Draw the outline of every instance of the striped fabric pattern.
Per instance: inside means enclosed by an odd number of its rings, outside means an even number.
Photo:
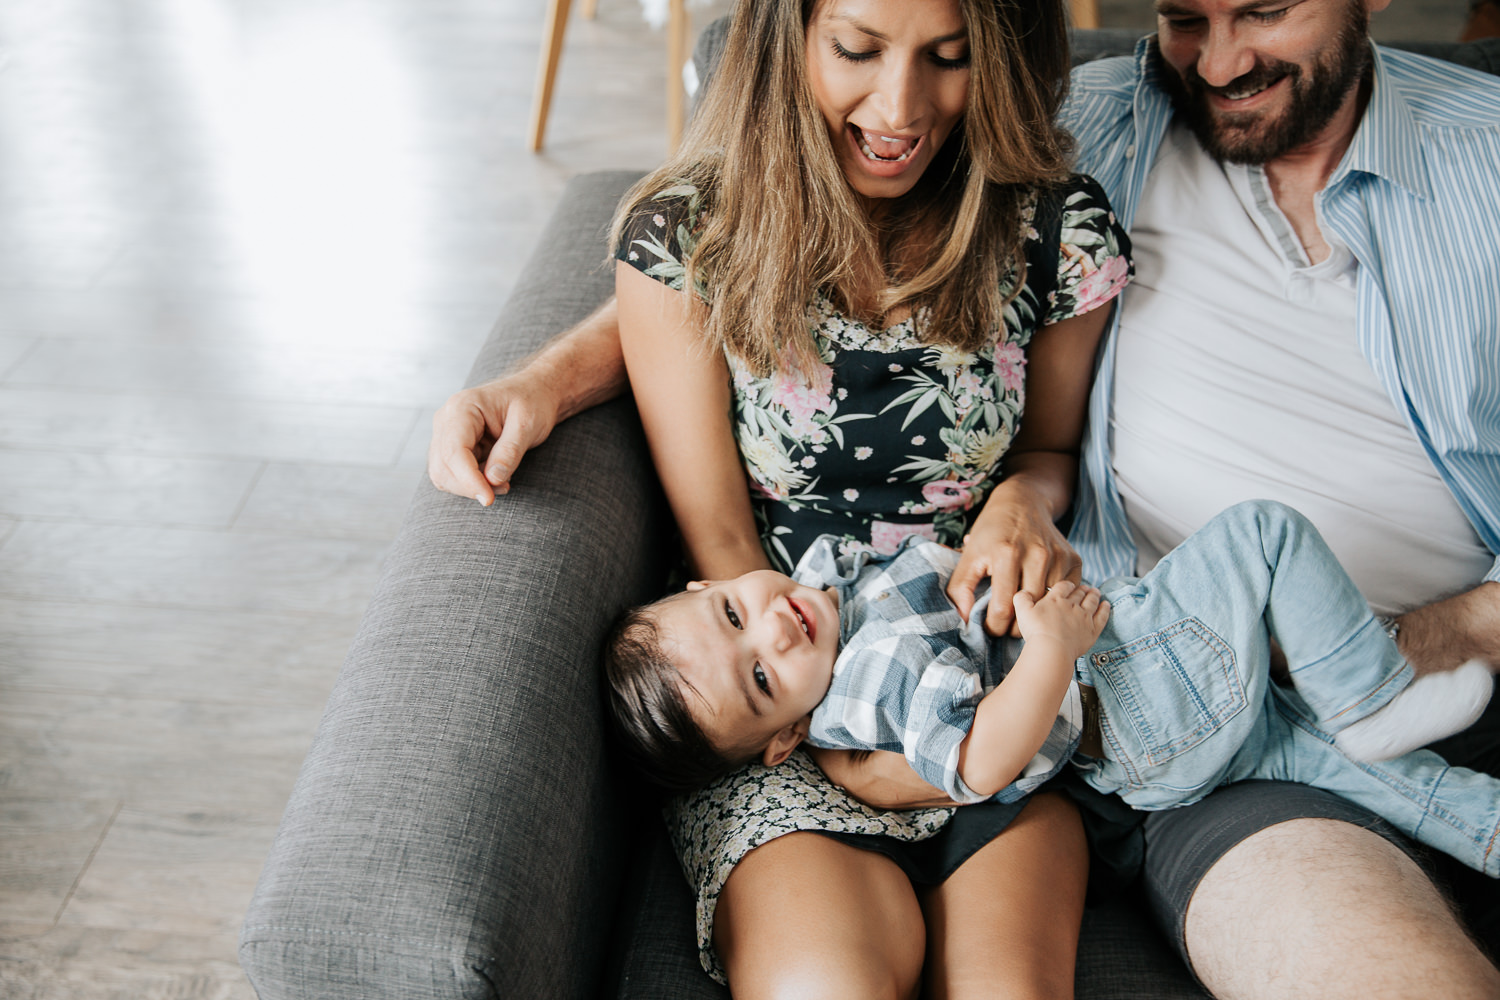
[[[1374,86],[1368,108],[1350,147],[1316,202],[1325,225],[1349,246],[1358,260],[1357,311],[1360,349],[1490,552],[1500,554],[1500,78],[1426,57],[1374,45]],[[1145,38],[1132,57],[1099,60],[1076,68],[1063,121],[1077,139],[1078,169],[1095,177],[1105,189],[1120,221],[1129,230],[1153,161],[1172,114],[1170,101],[1157,82],[1164,71]],[[1137,552],[1111,470],[1109,431],[1118,315],[1106,340],[1090,402],[1090,416],[1071,539],[1084,559],[1087,579],[1135,574]],[[1500,557],[1484,579],[1500,581]]]

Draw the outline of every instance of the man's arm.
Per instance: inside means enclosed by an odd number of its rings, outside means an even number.
[[[618,316],[614,297],[576,326],[555,338],[513,372],[485,384],[456,393],[435,413],[428,457],[428,473],[436,488],[490,505],[497,494],[507,493],[512,475],[526,451],[545,441],[556,424],[579,412],[619,395],[628,384],[620,348]]]
[[[1452,669],[1471,659],[1481,659],[1493,664],[1500,663],[1500,583],[1486,582],[1469,591],[1407,612],[1395,620],[1399,623],[1398,645],[1418,674]]]

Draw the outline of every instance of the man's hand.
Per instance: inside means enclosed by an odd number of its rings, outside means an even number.
[[[870,807],[884,810],[950,807],[957,804],[916,774],[901,754],[887,751],[860,752],[819,748],[804,744],[804,748],[833,783]]]
[[[615,397],[628,386],[620,349],[617,307],[613,296],[590,316],[553,340],[514,373],[454,395],[435,413],[428,457],[428,473],[436,488],[490,505],[498,493],[505,494],[516,469],[526,451],[545,441],[557,424],[583,410]]]
[[[526,451],[545,441],[559,419],[560,404],[549,381],[516,374],[456,393],[435,413],[428,457],[428,474],[434,485],[444,491],[473,499],[488,507],[498,494],[508,493],[511,478]]]
[[[1500,583],[1486,582],[1471,590],[1408,612],[1399,617],[1398,647],[1419,674],[1452,669],[1471,659],[1481,659],[1492,664],[1500,663]]]

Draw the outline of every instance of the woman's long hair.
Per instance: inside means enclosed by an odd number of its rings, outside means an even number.
[[[826,291],[846,314],[876,326],[896,310],[916,310],[922,339],[975,351],[987,342],[1024,278],[1022,208],[1035,188],[1066,176],[1071,142],[1054,121],[1067,87],[1069,59],[1062,0],[959,0],[970,48],[970,81],[965,112],[915,187],[873,223],[845,178],[807,76],[806,29],[816,3],[837,0],[738,0],[720,63],[677,152],[628,192],[614,221],[613,240],[617,244],[628,220],[658,192],[686,181],[698,187],[710,209],[688,267],[686,290],[702,280],[709,291],[708,346],[724,346],[757,374],[810,363],[814,350],[803,319],[815,292]]]

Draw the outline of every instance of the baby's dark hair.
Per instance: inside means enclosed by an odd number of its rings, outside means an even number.
[[[612,729],[630,758],[648,779],[673,793],[699,789],[755,758],[758,752],[752,748],[727,752],[715,746],[689,710],[684,694],[681,673],[662,650],[661,635],[655,613],[662,601],[629,609],[617,618],[604,643],[603,660],[608,706]]]

